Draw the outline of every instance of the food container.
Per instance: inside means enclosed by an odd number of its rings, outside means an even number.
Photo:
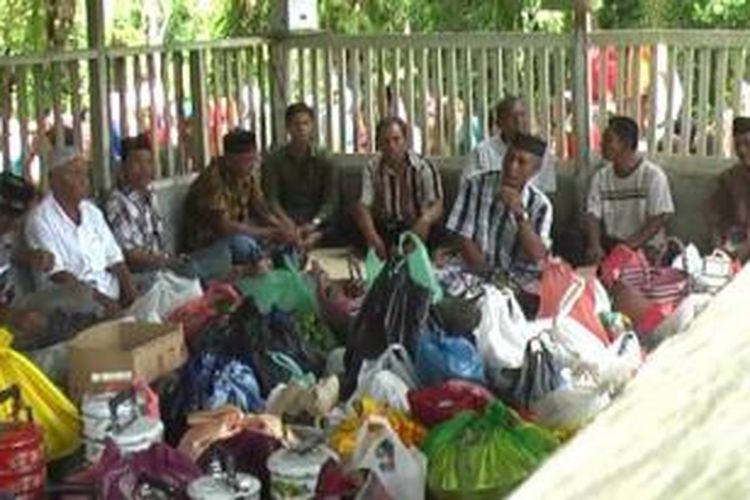
[[[326,461],[336,456],[334,452],[322,445],[310,446],[303,444],[296,448],[279,450],[270,456],[267,464],[271,477],[271,497],[275,500],[305,500],[314,498],[318,477],[322,467]]]
[[[261,482],[253,476],[248,474],[239,473],[234,475],[224,474],[218,474],[202,476],[189,484],[187,491],[188,497],[192,500],[260,500],[261,496]]]
[[[106,439],[112,439],[122,453],[131,453],[147,449],[150,445],[163,439],[164,428],[162,421],[142,415],[141,406],[144,401],[132,388],[120,393],[114,393],[110,392],[86,397],[82,408],[84,427],[85,457],[88,462],[95,463],[99,458],[105,447]]]
[[[42,428],[33,422],[30,408],[22,408],[20,389],[14,385],[0,392],[0,404],[12,400],[13,408],[11,420],[0,423],[0,492],[10,493],[17,499],[29,500],[42,498],[46,475],[43,436]],[[27,417],[24,422],[21,418],[22,409]]]

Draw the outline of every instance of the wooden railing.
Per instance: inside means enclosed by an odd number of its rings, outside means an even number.
[[[221,151],[221,135],[235,125],[255,130],[264,149],[283,139],[285,105],[301,99],[317,109],[319,142],[334,153],[372,153],[377,120],[389,114],[398,114],[410,122],[413,147],[429,155],[460,156],[492,132],[492,106],[506,94],[519,94],[527,103],[532,129],[548,139],[560,159],[575,157],[574,117],[589,116],[591,128],[590,146],[595,152],[608,116],[617,112],[635,117],[643,127],[643,149],[654,155],[695,155],[708,158],[731,156],[731,118],[750,113],[750,80],[748,76],[749,32],[683,31],[607,31],[588,34],[588,100],[573,93],[573,38],[566,35],[479,33],[359,36],[320,34],[298,35],[277,39],[260,37],[176,46],[72,52],[0,59],[0,145],[3,168],[24,169],[38,178],[50,143],[64,140],[67,133],[84,149],[93,134],[108,129],[116,164],[119,138],[144,131],[151,135],[159,177],[171,176],[196,170]],[[102,101],[107,123],[92,123],[92,80],[97,74],[91,69],[103,55],[106,70],[103,83],[109,95]],[[105,175],[103,185],[111,183],[112,175]]]

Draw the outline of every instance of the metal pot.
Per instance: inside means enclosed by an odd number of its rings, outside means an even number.
[[[159,420],[142,415],[141,406],[143,402],[134,389],[129,389],[119,393],[110,392],[92,396],[85,397],[82,409],[84,425],[85,456],[87,461],[94,463],[98,460],[104,449],[106,440],[111,438],[122,453],[131,453],[147,449],[152,443],[162,441],[164,429],[163,423]]]

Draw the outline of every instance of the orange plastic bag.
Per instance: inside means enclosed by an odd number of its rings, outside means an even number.
[[[559,259],[550,259],[545,266],[542,275],[539,289],[540,295],[540,303],[538,318],[556,317],[559,311],[560,303],[566,292],[578,277],[570,265]],[[597,293],[597,285],[594,278],[588,278],[586,282],[586,288],[580,298],[574,306],[569,315],[593,334],[599,338],[605,345],[610,343],[609,334],[596,313]]]

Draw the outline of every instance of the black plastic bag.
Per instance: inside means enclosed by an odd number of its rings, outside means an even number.
[[[396,343],[403,344],[413,356],[418,337],[425,328],[430,310],[431,294],[429,290],[413,282],[410,278],[406,262],[401,258],[388,261],[374,282],[366,296],[355,320],[352,332],[347,341],[346,358],[347,378],[349,382],[356,379],[363,359],[375,359],[390,345]]]

